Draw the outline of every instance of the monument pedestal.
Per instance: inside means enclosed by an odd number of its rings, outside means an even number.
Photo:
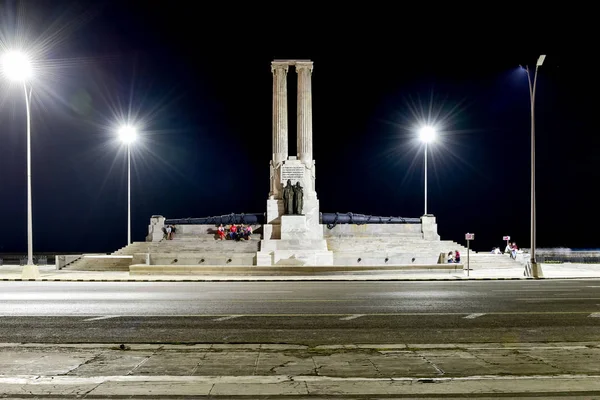
[[[265,224],[264,229],[264,238],[261,242],[261,248],[257,255],[257,266],[290,265],[317,266],[333,265],[333,252],[328,250],[326,241],[323,237],[323,226],[317,223],[306,215],[283,215],[272,222],[280,222],[280,224]],[[272,236],[280,236],[275,238]]]

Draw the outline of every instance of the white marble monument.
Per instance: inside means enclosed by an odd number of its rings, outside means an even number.
[[[270,165],[270,190],[267,206],[266,218],[260,250],[257,254],[257,266],[282,265],[299,265],[314,266],[333,265],[333,252],[328,250],[326,241],[323,236],[323,226],[320,222],[319,202],[315,189],[315,164],[312,154],[312,96],[311,81],[313,62],[306,60],[277,60],[272,62],[271,68],[273,76],[273,90],[272,159]],[[290,66],[295,67],[298,79],[297,102],[297,156],[288,156],[287,74]],[[294,186],[298,181],[303,189],[303,207],[299,215],[284,215],[283,187],[289,179]]]

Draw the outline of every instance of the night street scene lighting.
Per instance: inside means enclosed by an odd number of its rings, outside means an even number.
[[[428,164],[427,160],[428,154],[428,145],[435,140],[436,134],[437,133],[435,128],[431,126],[424,126],[419,129],[419,136],[420,140],[424,143],[424,216],[428,215],[427,207],[428,199],[427,197],[428,195],[427,187],[428,183]]]
[[[33,255],[33,235],[32,212],[32,190],[31,151],[31,98],[32,90],[28,86],[28,82],[33,76],[33,72],[32,63],[27,53],[19,51],[9,51],[2,56],[1,63],[3,75],[11,81],[21,84],[23,89],[26,111],[27,162],[27,247],[28,251],[27,256],[27,263],[24,267],[22,273],[23,278],[37,278],[40,276],[38,266],[34,264]]]
[[[127,224],[128,226],[127,245],[131,244],[131,176],[131,151],[130,147],[137,138],[137,130],[135,126],[129,125],[124,125],[118,129],[118,135],[120,139],[127,147],[127,198],[128,220]]]

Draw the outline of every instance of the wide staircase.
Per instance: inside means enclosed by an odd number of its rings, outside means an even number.
[[[366,234],[362,235],[358,232],[352,232],[352,235],[341,235],[326,231],[325,235],[329,250],[334,251],[334,265],[421,265],[438,263],[441,253],[448,254],[448,252],[457,250],[462,253],[463,261],[466,254],[466,247],[452,241],[436,241],[424,240],[419,230],[407,230],[403,232],[389,232],[379,235]]]
[[[260,248],[260,226],[253,227],[255,233],[249,241],[215,240],[214,232],[198,226],[181,226],[172,240],[163,240],[156,242],[135,242],[116,251],[109,255],[86,255],[64,268],[72,270],[95,270],[128,271],[131,264],[167,265],[248,266],[256,265],[256,254]],[[362,266],[429,265],[439,263],[441,253],[443,263],[449,251],[461,251],[461,264],[467,265],[467,249],[462,245],[449,240],[432,241],[423,239],[419,229],[415,227],[407,227],[404,231],[392,232],[376,235],[366,231],[361,233],[362,227],[345,232],[340,230],[324,230],[324,237],[327,241],[328,249],[333,252],[335,266]],[[506,255],[470,252],[469,262],[472,269],[512,269],[523,266],[523,254],[514,260]]]
[[[128,271],[131,264],[145,264],[149,261],[151,265],[229,265],[250,266],[255,264],[256,255],[260,245],[260,235],[256,234],[249,240],[216,240],[213,232],[186,232],[182,228],[183,232],[175,234],[172,240],[162,240],[158,242],[135,242],[116,251],[106,257],[99,263],[98,258],[83,257],[65,267],[65,269],[76,270],[99,270]]]
[[[471,251],[469,257],[469,265],[472,270],[495,270],[497,271],[518,268],[524,268],[525,264],[527,260],[528,254],[517,254],[516,260],[512,258],[507,254],[478,253]],[[466,251],[463,256],[463,264],[467,264]]]

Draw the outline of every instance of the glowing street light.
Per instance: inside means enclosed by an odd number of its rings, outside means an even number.
[[[24,268],[23,273],[23,277],[32,278],[39,278],[39,268],[33,263],[33,239],[32,216],[32,201],[31,148],[31,118],[30,114],[31,98],[31,88],[28,88],[28,82],[33,76],[33,70],[31,61],[27,54],[19,51],[12,51],[4,54],[1,59],[2,72],[5,77],[12,81],[21,83],[24,91],[25,98],[27,123],[26,127],[27,141],[27,221],[28,249],[27,264]]]
[[[25,82],[32,78],[33,72],[31,62],[28,55],[25,53],[17,51],[10,51],[12,52],[5,53],[2,58],[2,66],[4,75],[10,80],[20,82]]]
[[[436,132],[436,128],[429,126],[423,126],[419,131],[419,135],[420,139],[424,144],[424,205],[424,216],[428,215],[427,210],[427,156],[428,144],[435,140]]]
[[[134,126],[126,125],[119,128],[118,133],[120,140],[127,145],[127,152],[128,186],[128,234],[127,245],[131,244],[131,157],[130,146],[135,140],[137,136],[137,130]]]
[[[528,66],[524,67],[527,74],[529,86],[530,97],[531,133],[531,174],[530,225],[530,260],[531,268],[534,278],[539,278],[539,272],[537,265],[535,252],[536,246],[536,204],[535,181],[535,121],[534,114],[535,98],[538,68],[543,65],[546,55],[540,55],[537,61],[533,78],[533,84]]]

